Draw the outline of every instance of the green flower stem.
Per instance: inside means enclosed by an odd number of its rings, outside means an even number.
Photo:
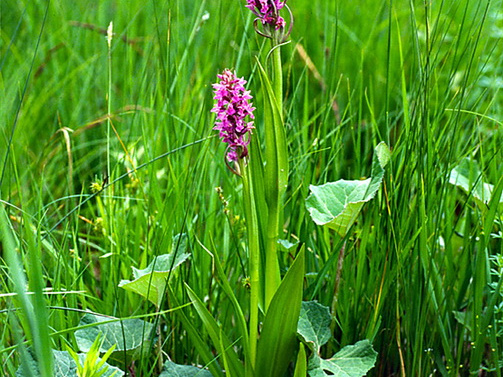
[[[288,176],[288,160],[285,136],[283,114],[283,80],[282,73],[281,52],[280,47],[273,42],[272,59],[272,98],[270,98],[271,110],[269,114],[269,118],[272,122],[267,122],[267,127],[272,127],[266,148],[267,163],[269,166],[265,169],[269,171],[267,184],[268,189],[266,194],[268,206],[268,230],[266,246],[265,287],[265,305],[267,309],[281,281],[277,251],[277,246],[278,234],[281,228],[281,212],[283,205],[283,196],[286,188]]]
[[[276,46],[274,41],[272,47],[273,48],[272,55],[272,63],[273,73],[272,84],[274,92],[276,99],[276,103],[278,108],[282,123],[283,123],[283,78],[281,56],[281,46],[277,45]]]
[[[250,359],[245,364],[245,377],[252,377],[256,359],[258,335],[258,323],[260,288],[259,282],[260,270],[260,254],[259,229],[254,196],[252,177],[248,172],[243,160],[239,160],[240,170],[243,181],[244,199],[246,220],[248,236],[249,262],[250,286],[250,311],[249,334],[249,341]]]

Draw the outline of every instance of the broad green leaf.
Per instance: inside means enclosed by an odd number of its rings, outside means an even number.
[[[173,242],[173,250],[171,253],[158,256],[144,269],[140,269],[132,268],[134,281],[123,280],[119,283],[119,287],[137,293],[146,298],[158,307],[160,307],[165,292],[167,281],[173,270],[189,258],[190,254],[186,253],[186,235],[176,235]],[[180,245],[177,249],[178,237],[183,237],[180,241]]]
[[[467,157],[462,159],[459,165],[452,170],[450,175],[449,182],[454,185],[462,189],[466,193],[473,196],[480,204],[488,204],[491,199],[494,188],[493,184],[485,183],[482,178],[482,172],[476,160]],[[503,195],[498,202],[503,203]]]
[[[278,377],[283,375],[293,357],[297,343],[296,334],[297,326],[301,307],[305,256],[304,248],[303,247],[292,265],[283,279],[270,304],[265,317],[258,345],[255,373],[256,376]]]
[[[464,327],[470,332],[472,331],[471,328],[470,320],[469,319],[472,314],[468,312],[454,311],[453,314],[455,319]]]
[[[277,243],[279,244],[284,251],[288,251],[293,248],[298,246],[299,242],[300,241],[296,241],[295,243],[290,242],[289,240],[283,239],[278,239]]]
[[[313,301],[303,302],[302,303],[297,331],[303,342],[309,345],[312,351],[318,353],[321,346],[327,343],[331,336],[330,326],[331,320],[331,316],[329,310],[329,308]]]
[[[71,356],[68,351],[62,351],[52,350],[54,362],[53,369],[53,377],[79,377],[77,371],[77,365],[75,361]],[[117,377],[124,376],[124,372],[118,368],[105,363],[102,368],[108,368],[103,374],[102,377]],[[36,361],[31,357],[31,362],[37,374],[33,375],[31,372],[26,373],[22,365],[16,372],[16,377],[39,377],[39,374]],[[78,354],[81,363],[83,363],[85,359],[86,354]]]
[[[355,345],[346,346],[330,359],[322,359],[318,354],[314,354],[310,360],[308,372],[310,377],[325,377],[329,376],[342,377],[360,377],[365,376],[368,371],[375,366],[377,355],[368,340],[358,341]]]
[[[298,323],[298,334],[304,343],[308,344],[313,352],[309,362],[308,372],[310,377],[324,377],[333,375],[343,377],[358,377],[363,376],[374,366],[377,355],[368,340],[361,341],[353,345],[345,347],[328,360],[320,358],[320,347],[327,343],[331,336],[330,327],[331,317],[329,312],[329,308],[313,301],[303,302]]]
[[[343,238],[356,219],[363,205],[374,197],[380,186],[384,175],[384,167],[388,164],[391,154],[391,152],[385,143],[381,142],[375,149],[372,165],[372,177],[366,180],[354,181],[341,180],[324,184],[319,186],[310,185],[311,194],[306,200],[306,206],[314,222],[320,225],[325,225],[333,229]]]
[[[154,325],[148,322],[138,319],[128,319],[112,321],[107,318],[97,316],[93,314],[87,314],[80,320],[79,327],[84,327],[76,331],[75,335],[78,347],[83,352],[88,352],[92,346],[97,337],[101,337],[103,341],[100,348],[100,352],[105,352],[114,345],[117,345],[111,357],[118,359],[122,359],[125,351],[130,360],[136,360],[145,352],[150,349],[151,340],[153,337]]]
[[[176,364],[168,360],[164,363],[162,371],[159,377],[212,377],[212,375],[209,371],[192,366],[186,365],[182,365]]]

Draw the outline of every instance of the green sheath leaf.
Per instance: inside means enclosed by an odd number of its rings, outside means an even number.
[[[293,357],[297,343],[296,334],[297,326],[301,307],[304,272],[304,263],[305,255],[304,248],[302,248],[280,285],[269,306],[264,322],[258,345],[258,349],[255,370],[255,376],[279,377],[283,375]]]

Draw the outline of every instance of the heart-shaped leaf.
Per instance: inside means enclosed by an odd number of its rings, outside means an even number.
[[[313,355],[310,360],[308,372],[310,377],[326,377],[330,376],[341,377],[360,377],[365,376],[368,371],[375,366],[377,355],[368,340],[362,340],[353,345],[346,346],[329,359],[323,359],[317,354]]]
[[[329,376],[350,377],[360,377],[365,375],[375,364],[377,354],[373,349],[369,341],[365,340],[358,342],[354,345],[346,346],[329,359],[323,359],[320,355],[320,347],[327,343],[331,336],[330,326],[331,320],[329,308],[313,301],[302,302],[302,306],[299,319],[297,333],[303,342],[309,346],[312,352],[309,362],[308,369],[308,373],[310,377],[325,377]]]
[[[168,360],[164,363],[162,371],[159,377],[212,377],[212,375],[209,371],[192,366],[186,365],[182,365],[176,364]]]
[[[380,186],[384,175],[384,168],[388,163],[391,155],[391,151],[385,143],[381,142],[375,149],[372,165],[372,177],[366,180],[354,181],[341,180],[324,184],[320,186],[310,185],[311,194],[306,200],[306,206],[314,222],[320,225],[325,225],[333,229],[343,238],[356,219],[363,205],[374,197]]]
[[[473,196],[480,205],[488,204],[491,199],[494,188],[493,184],[485,183],[483,180],[481,170],[476,160],[467,157],[462,159],[459,165],[454,168],[451,172],[449,180],[450,183],[462,189],[466,193]],[[503,203],[503,195],[498,202]]]
[[[148,322],[138,319],[111,320],[107,318],[94,315],[89,313],[83,316],[78,327],[84,327],[75,332],[76,341],[79,348],[82,352],[88,352],[98,336],[102,339],[100,352],[105,352],[113,346],[116,346],[114,351],[112,357],[116,359],[121,359],[126,351],[129,360],[134,360],[140,358],[141,354],[149,350],[150,342],[153,337],[154,325]]]
[[[160,307],[168,279],[173,270],[189,258],[190,254],[185,252],[187,247],[187,236],[183,234],[174,237],[173,244],[173,252],[157,256],[145,269],[141,269],[132,268],[134,280],[123,280],[119,283],[119,287],[137,293],[146,298],[158,307]]]
[[[312,351],[318,353],[321,346],[327,343],[331,336],[330,328],[331,316],[328,307],[322,305],[314,301],[310,301],[308,302],[302,302],[297,331],[303,342],[309,345]]]

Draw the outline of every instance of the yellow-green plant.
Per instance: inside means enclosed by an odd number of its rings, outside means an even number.
[[[97,337],[96,338],[89,350],[82,359],[75,351],[68,347],[68,351],[77,366],[77,375],[80,377],[102,377],[108,370],[108,365],[106,362],[115,349],[116,345],[114,345],[109,349],[100,357],[100,349],[103,343],[104,339]],[[115,371],[108,376],[113,377],[117,372]]]

